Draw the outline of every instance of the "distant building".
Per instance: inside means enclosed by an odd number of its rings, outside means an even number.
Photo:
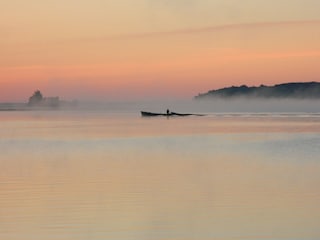
[[[33,95],[29,98],[28,104],[29,106],[38,107],[47,107],[54,108],[59,107],[60,103],[60,101],[59,97],[43,97],[42,93],[38,90],[36,90]]]
[[[33,95],[29,98],[28,105],[33,106],[38,105],[42,103],[43,99],[42,93],[38,90],[36,90]]]

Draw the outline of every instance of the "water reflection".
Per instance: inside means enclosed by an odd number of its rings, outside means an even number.
[[[108,120],[104,118],[88,118],[78,122],[81,127],[73,126],[74,120],[65,116],[57,122],[49,119],[7,121],[1,128],[2,136],[0,142],[0,239],[9,239],[170,239],[316,239],[320,237],[320,232],[318,228],[320,191],[319,135],[310,131],[290,133],[286,131],[288,121],[295,127],[294,121],[299,126],[307,126],[311,129],[318,128],[317,123],[311,125],[308,121],[286,120],[282,123],[276,120],[277,128],[283,130],[270,133],[261,125],[258,131],[246,131],[210,132],[211,127],[249,126],[247,122],[237,119],[229,119],[226,123],[215,120],[218,126],[213,126],[211,118],[201,120],[192,118],[182,121],[177,126],[177,119],[173,120],[178,129],[167,125],[168,121],[161,120],[151,121],[132,117],[112,118]],[[126,137],[117,134],[120,129],[128,131]],[[199,128],[207,128],[206,134],[202,134]],[[10,127],[17,130],[10,133]]]

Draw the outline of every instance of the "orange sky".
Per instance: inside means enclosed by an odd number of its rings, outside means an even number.
[[[26,101],[35,89],[39,89],[47,96],[58,95],[65,99],[107,100],[167,98],[191,98],[201,92],[230,85],[251,85],[270,84],[293,81],[320,81],[320,20],[319,16],[320,0],[283,0],[275,1],[253,0],[201,0],[174,0],[170,1],[138,0],[85,1],[65,0],[48,1],[32,0],[28,1],[12,0],[1,4],[0,13],[0,85],[0,101]]]

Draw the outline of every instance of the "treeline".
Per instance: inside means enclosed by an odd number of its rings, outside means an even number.
[[[320,83],[316,82],[301,82],[299,83],[286,83],[270,86],[261,85],[258,87],[249,87],[245,85],[228,87],[220,89],[210,91],[206,93],[200,94],[194,98],[197,99],[223,98],[283,98],[306,99],[313,99],[320,98]]]

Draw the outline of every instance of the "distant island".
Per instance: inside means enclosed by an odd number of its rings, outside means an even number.
[[[27,103],[0,103],[0,111],[17,111],[38,110],[47,110],[68,109],[73,109],[78,106],[77,105],[77,101],[75,100],[70,102],[68,101],[60,100],[59,96],[51,97],[44,97],[40,90],[36,90],[33,94],[34,95],[30,96]]]
[[[56,108],[60,106],[61,102],[59,98],[60,97],[43,97],[42,92],[41,94],[40,90],[36,90],[33,95],[29,98],[28,105],[30,107],[39,107],[52,108]]]
[[[245,85],[228,87],[210,91],[206,93],[200,94],[194,98],[198,100],[222,98],[222,99],[243,98],[252,98],[269,99],[273,98],[278,99],[286,99],[284,98],[293,99],[320,99],[320,82],[294,82],[290,83],[277,84],[273,86],[269,86],[261,85],[258,87],[249,87]]]
[[[76,107],[78,102],[76,100],[72,101],[69,101],[61,100],[59,96],[49,97],[44,97],[40,91],[41,90],[36,90],[33,94],[33,95],[29,97],[29,100],[26,106],[27,109],[40,109],[48,110],[53,109],[51,110],[63,108],[64,109],[68,109]]]

